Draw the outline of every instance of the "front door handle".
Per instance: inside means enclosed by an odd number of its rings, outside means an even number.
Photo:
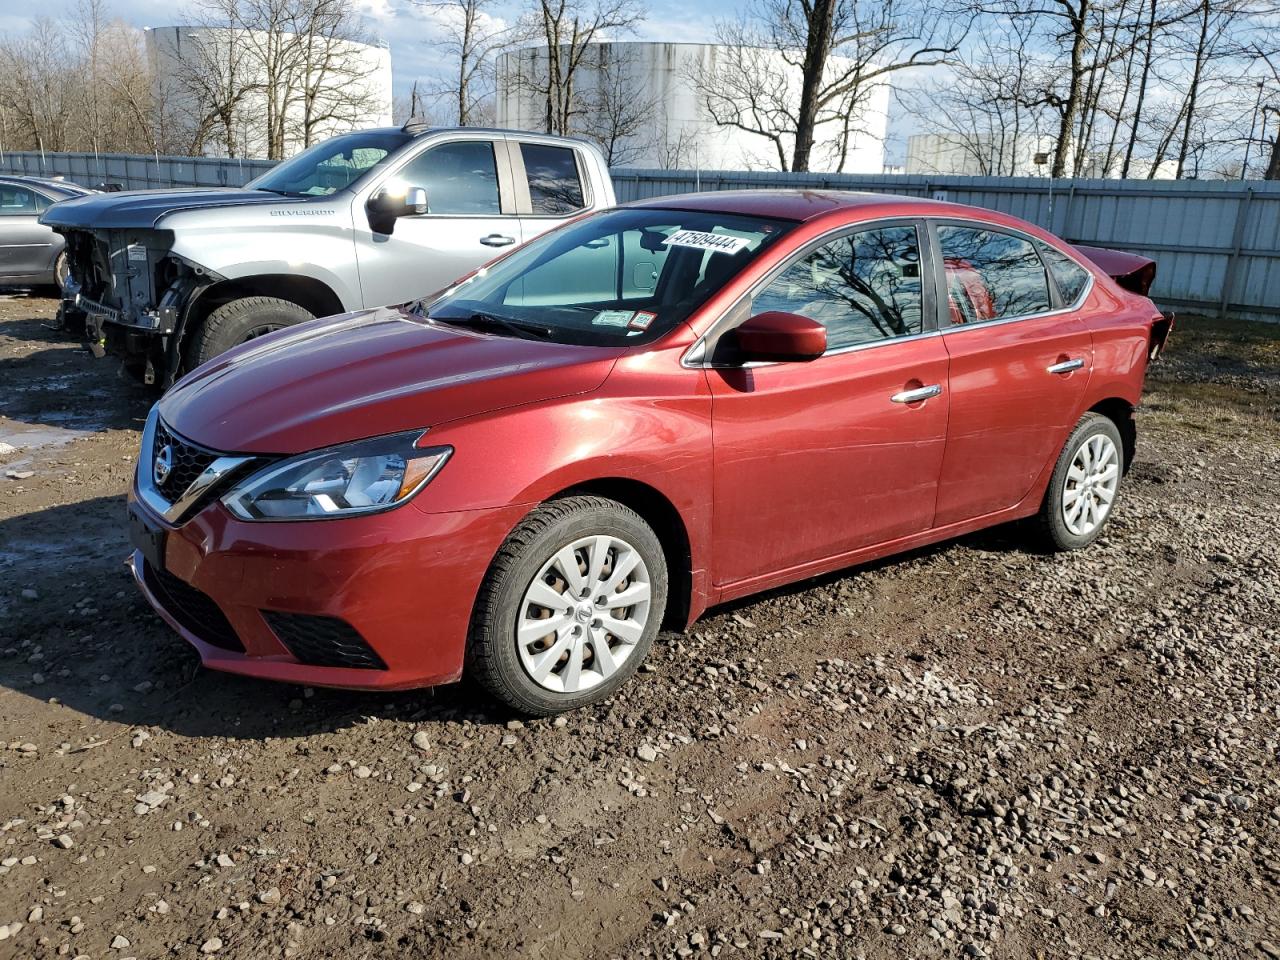
[[[908,404],[923,401],[938,396],[943,392],[940,384],[933,384],[899,392],[891,396],[891,401],[897,403],[904,403]]]
[[[496,233],[494,233],[481,238],[479,242],[484,245],[492,247],[501,247],[510,245],[514,243],[516,238]]]
[[[1069,373],[1082,368],[1086,362],[1083,359],[1077,358],[1056,363],[1047,367],[1047,372],[1051,374],[1062,374]]]

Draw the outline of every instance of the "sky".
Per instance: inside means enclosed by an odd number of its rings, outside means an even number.
[[[424,90],[449,67],[436,48],[442,37],[440,14],[413,0],[355,0],[365,19],[369,33],[390,45],[394,92],[397,97],[406,96],[416,79]],[[643,0],[646,18],[628,39],[674,42],[714,42],[717,21],[735,18],[742,7],[742,0],[702,0],[696,4],[683,0]],[[184,21],[183,11],[193,6],[185,0],[106,0],[110,14],[140,28],[172,25]],[[0,0],[0,36],[25,32],[33,15],[33,8],[19,0]],[[891,111],[889,154],[894,162],[900,162],[907,121],[900,111]],[[53,0],[39,8],[43,15],[59,19],[74,17],[75,0]],[[513,23],[528,4],[498,0],[492,9],[494,15]]]
[[[411,0],[355,0],[364,15],[370,32],[389,44],[392,56],[394,89],[397,95],[406,94],[416,78],[425,82],[438,74],[443,65],[434,45],[441,37],[439,14]],[[677,0],[646,0],[644,5],[648,16],[631,39],[694,42],[713,40],[716,19],[732,17],[739,4],[729,0],[704,0],[692,14],[688,3]],[[169,26],[183,21],[184,0],[105,0],[110,14],[138,27]],[[33,7],[20,0],[0,0],[0,35],[24,33],[33,14]],[[75,0],[54,0],[40,6],[40,13],[59,19],[74,17]],[[495,15],[514,22],[525,5],[500,1],[492,8]]]

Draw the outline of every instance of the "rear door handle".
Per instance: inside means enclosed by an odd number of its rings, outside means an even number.
[[[515,238],[508,236],[494,233],[481,238],[479,242],[484,245],[492,247],[502,247],[515,243]]]
[[[891,396],[891,401],[897,403],[904,403],[908,404],[923,401],[938,396],[943,392],[940,384],[933,384],[899,392]]]
[[[1062,374],[1071,372],[1082,368],[1086,362],[1083,359],[1077,358],[1064,361],[1051,365],[1047,368],[1047,372],[1051,374]]]

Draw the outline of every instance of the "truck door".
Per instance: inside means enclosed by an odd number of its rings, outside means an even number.
[[[424,187],[429,205],[426,214],[397,218],[392,234],[378,233],[371,228],[360,197],[352,213],[363,304],[368,307],[400,303],[437,291],[522,240],[504,139],[491,136],[462,136],[432,144],[373,186],[373,193],[395,178],[408,187]]]

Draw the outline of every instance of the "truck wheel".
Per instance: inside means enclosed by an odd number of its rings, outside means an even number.
[[[541,716],[566,711],[607,698],[634,673],[649,650],[663,618],[667,599],[668,573],[661,544],[647,522],[621,503],[595,496],[576,496],[547,503],[536,509],[509,535],[492,564],[477,596],[466,654],[465,670],[496,698],[523,714]]]
[[[252,296],[231,301],[215,309],[192,335],[186,355],[191,368],[199,366],[233,347],[270,332],[313,319],[313,315],[302,307],[288,301],[272,297]]]

